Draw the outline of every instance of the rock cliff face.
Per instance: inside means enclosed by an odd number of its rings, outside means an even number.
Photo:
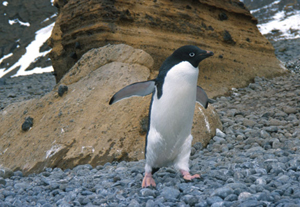
[[[93,49],[86,53],[70,70],[59,83],[54,90],[41,98],[12,104],[0,111],[0,138],[1,142],[0,149],[0,162],[2,166],[15,170],[19,169],[25,173],[39,172],[47,167],[71,168],[79,164],[89,163],[94,166],[117,160],[136,160],[144,158],[145,138],[147,127],[147,117],[151,96],[143,97],[134,97],[109,106],[108,102],[113,94],[123,87],[134,82],[143,81],[149,78],[153,60],[151,56],[142,50],[133,48],[124,44]],[[192,131],[194,142],[201,142],[205,147],[211,138],[215,134],[217,128],[223,129],[217,114],[211,105],[206,110],[197,104],[195,110],[194,125]],[[61,85],[69,86],[67,92],[60,97],[57,92]]]
[[[241,87],[247,85],[256,76],[272,77],[283,73],[283,69],[279,66],[279,62],[274,55],[274,49],[267,39],[261,35],[256,26],[257,21],[239,0],[226,0],[222,1],[214,0],[189,0],[185,1],[173,0],[150,0],[146,1],[124,0],[113,1],[109,0],[97,1],[57,0],[53,3],[59,8],[59,14],[49,43],[53,49],[50,55],[58,82],[85,52],[93,48],[109,44],[124,43],[145,50],[154,58],[154,65],[150,69],[150,78],[155,77],[160,66],[164,59],[180,46],[188,44],[194,44],[204,49],[213,51],[215,56],[201,63],[199,81],[210,97],[224,94],[233,87]]]

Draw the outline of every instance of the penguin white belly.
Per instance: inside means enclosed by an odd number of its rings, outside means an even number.
[[[158,100],[157,93],[157,88],[154,92],[150,116],[150,126],[147,138],[147,144],[146,165],[153,167],[159,167],[173,165],[178,155],[182,156],[183,146],[185,146],[188,139],[193,139],[190,135],[193,121],[194,110],[196,101],[196,93],[198,73],[198,68],[196,68],[187,62],[184,62],[177,65],[166,75],[162,89],[163,93],[161,97]]]

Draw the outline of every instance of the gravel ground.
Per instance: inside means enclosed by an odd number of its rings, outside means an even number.
[[[290,207],[300,206],[300,82],[300,60],[287,62],[286,67],[293,72],[288,75],[271,79],[258,78],[246,88],[234,89],[231,96],[217,98],[213,104],[219,114],[224,127],[223,132],[219,131],[204,150],[199,142],[192,147],[192,153],[190,163],[192,173],[200,173],[202,178],[186,183],[181,176],[171,168],[163,168],[153,175],[158,187],[142,189],[141,184],[144,171],[144,160],[133,162],[108,163],[104,165],[93,168],[89,165],[81,165],[74,168],[65,170],[48,168],[40,174],[34,174],[24,177],[20,171],[7,173],[0,178],[0,206],[79,206],[83,205],[90,206],[206,206],[218,207],[225,206],[267,206]],[[1,87],[6,87],[4,91],[7,95],[7,85],[2,85],[0,80],[0,91],[2,96]],[[33,79],[41,84],[45,82],[39,80],[43,76]],[[14,97],[6,97],[19,101],[17,93]],[[52,90],[50,86],[41,90]],[[25,95],[22,99],[31,98]],[[35,94],[39,97],[43,92]]]
[[[284,62],[292,61],[300,58],[300,49],[299,51],[300,45],[300,38],[296,39],[291,39],[276,41],[272,41],[271,39],[271,42],[275,49],[275,53],[278,59],[279,59]]]
[[[14,102],[18,102],[34,98],[38,98],[44,95],[52,90],[56,83],[54,75],[51,73],[46,73],[42,74],[38,74],[27,76],[20,76],[12,78],[0,78],[0,110],[1,110],[8,105]]]

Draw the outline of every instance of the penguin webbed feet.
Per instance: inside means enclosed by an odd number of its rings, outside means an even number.
[[[201,176],[198,174],[192,175],[188,172],[190,171],[183,170],[180,170],[180,172],[182,175],[184,179],[184,180],[189,181],[190,181],[196,178],[200,178]]]
[[[146,172],[144,177],[143,180],[142,184],[142,188],[153,187],[155,188],[156,186],[156,184],[152,176],[152,173],[150,173]]]

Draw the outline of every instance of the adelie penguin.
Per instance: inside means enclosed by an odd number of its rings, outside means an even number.
[[[141,187],[157,186],[152,176],[160,167],[173,165],[183,176],[184,180],[190,180],[201,177],[197,174],[193,175],[189,174],[189,160],[191,149],[192,138],[191,131],[196,101],[200,103],[203,107],[207,108],[208,104],[208,98],[205,92],[201,87],[197,86],[197,82],[199,70],[198,66],[201,61],[208,57],[213,55],[213,52],[202,50],[196,46],[188,45],[179,48],[163,62],[156,79],[148,81],[134,83],[118,91],[111,99],[109,103],[110,105],[125,98],[136,96],[144,96],[152,94],[152,98],[149,113],[149,126],[146,138],[145,157],[146,157],[145,174]]]

